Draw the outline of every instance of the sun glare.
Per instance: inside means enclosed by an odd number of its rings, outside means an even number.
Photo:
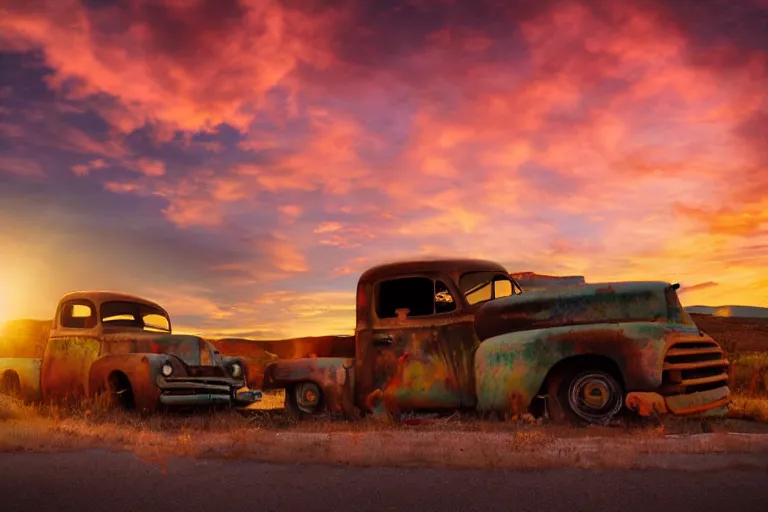
[[[9,319],[8,314],[9,305],[7,297],[7,293],[4,287],[0,284],[0,323],[4,323]]]
[[[8,275],[4,275],[0,273],[0,323],[4,323],[17,317],[21,312],[18,307],[25,295],[25,288],[21,287],[22,283],[17,276],[12,277]]]

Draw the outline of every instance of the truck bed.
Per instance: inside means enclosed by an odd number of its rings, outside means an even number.
[[[13,320],[0,324],[0,358],[42,358],[48,338],[51,326],[51,320],[35,320],[23,319],[21,320]]]

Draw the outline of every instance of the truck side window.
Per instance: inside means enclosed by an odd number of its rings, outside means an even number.
[[[62,306],[61,315],[61,326],[67,328],[76,328],[83,329],[95,327],[97,322],[96,318],[95,307],[89,301],[77,300],[67,302]]]
[[[446,284],[439,280],[435,282],[435,313],[437,314],[449,312],[456,310],[456,306],[454,298],[451,293]]]
[[[456,307],[455,301],[447,286],[442,282],[423,277],[410,277],[384,281],[379,284],[376,302],[376,313],[379,318],[393,318],[397,316],[396,309],[409,309],[408,317],[424,316],[454,311]]]

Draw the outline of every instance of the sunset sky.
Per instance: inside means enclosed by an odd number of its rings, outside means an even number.
[[[768,0],[714,1],[637,1],[283,0],[0,0],[0,307],[0,317],[50,318],[59,296],[75,289],[112,289],[146,296],[165,305],[183,332],[264,337],[351,332],[354,327],[354,285],[361,271],[375,263],[416,256],[481,257],[499,261],[511,271],[585,275],[587,281],[657,279],[682,283],[684,304],[768,306]]]

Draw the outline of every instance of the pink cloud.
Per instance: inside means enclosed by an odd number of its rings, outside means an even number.
[[[165,175],[166,171],[165,164],[161,161],[147,159],[141,158],[136,163],[137,169],[146,176],[153,177],[159,177]]]
[[[10,173],[19,176],[33,178],[40,178],[46,175],[42,167],[37,161],[31,159],[25,158],[6,156],[0,156],[0,172]]]
[[[331,10],[306,13],[269,0],[182,3],[174,2],[151,3],[133,0],[124,5],[88,10],[77,0],[48,0],[29,5],[20,2],[12,3],[0,21],[5,47],[16,50],[40,47],[49,66],[57,72],[48,82],[57,89],[69,82],[70,91],[80,97],[104,93],[119,99],[122,111],[116,118],[105,112],[109,118],[131,121],[118,127],[130,132],[147,120],[185,130],[205,130],[224,122],[245,130],[253,118],[248,107],[263,105],[265,93],[282,82],[302,61],[320,67],[329,65],[332,59],[327,40],[329,29],[339,15]],[[116,20],[122,20],[127,30],[107,30]]]

